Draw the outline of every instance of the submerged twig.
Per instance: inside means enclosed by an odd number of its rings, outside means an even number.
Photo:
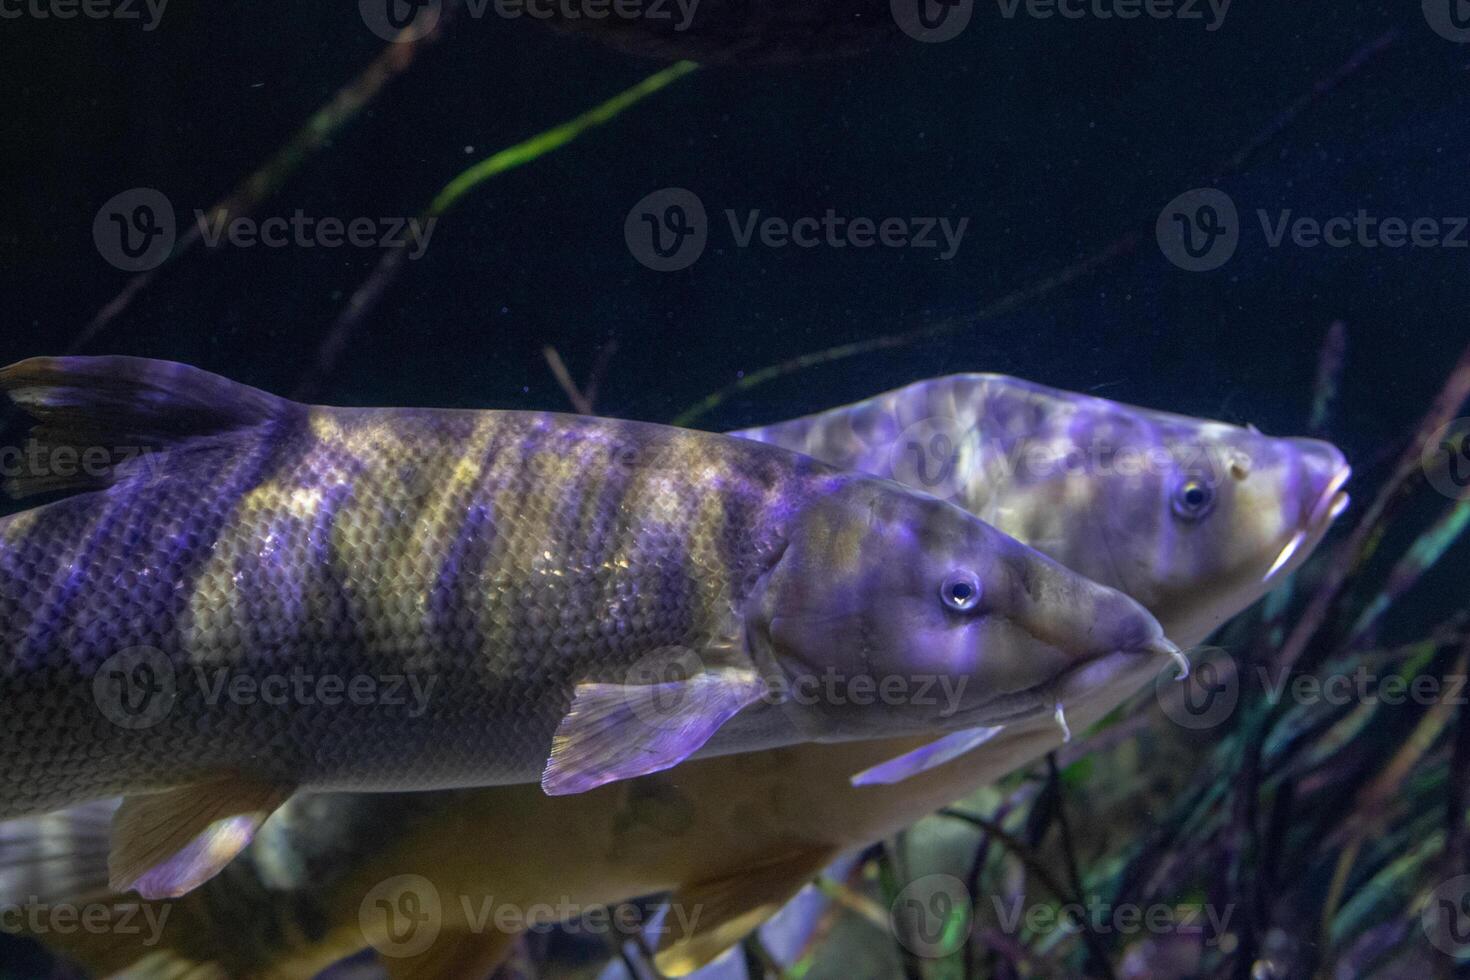
[[[940,810],[939,815],[969,823],[992,837],[1021,861],[1024,867],[1061,903],[1075,905],[1080,908],[1086,908],[1086,896],[1079,891],[1074,895],[1046,866],[1027,845],[991,819],[952,808]],[[1106,970],[1109,977],[1113,976],[1110,962],[1093,925],[1084,914],[1077,921],[1079,934],[1094,960]]]
[[[1402,497],[1404,488],[1421,470],[1422,450],[1434,433],[1449,423],[1470,396],[1470,346],[1467,346],[1429,410],[1420,422],[1389,479],[1383,486],[1348,538],[1335,552],[1325,568],[1320,585],[1277,655],[1277,677],[1287,677],[1327,619],[1331,609],[1354,571],[1369,554],[1381,525]]]
[[[573,406],[574,410],[581,414],[592,415],[592,404],[588,396],[578,389],[558,351],[551,345],[543,347],[543,354],[553,375]]]
[[[573,142],[588,131],[612,121],[633,106],[695,70],[699,66],[684,60],[659,71],[597,106],[561,124],[481,160],[456,176],[438,193],[417,220],[423,225],[436,221],[488,180],[530,163]],[[320,344],[315,365],[299,385],[295,396],[299,399],[310,398],[334,367],[361,323],[377,306],[387,289],[395,282],[407,259],[408,249],[397,247],[386,250],[375,268],[353,294]]]
[[[274,193],[314,154],[329,144],[332,138],[361,113],[389,84],[413,64],[421,51],[441,39],[458,6],[457,2],[421,7],[417,18],[400,32],[361,73],[343,86],[294,133],[287,143],[208,210],[205,220],[189,224],[162,265],[134,275],[116,297],[100,309],[67,348],[67,353],[75,353],[90,343],[145,290],[165,268],[203,241],[203,226],[223,227],[235,218],[252,212]],[[434,17],[433,25],[425,30],[419,20]]]
[[[1320,352],[1311,411],[1308,424],[1308,434],[1320,435],[1326,432],[1333,402],[1337,396],[1346,359],[1347,338],[1346,327],[1344,321],[1336,321],[1330,327]]]

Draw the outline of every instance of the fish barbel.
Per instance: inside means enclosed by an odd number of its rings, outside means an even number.
[[[1039,716],[1005,728],[981,747],[897,784],[852,785],[852,774],[930,746],[923,738],[805,745],[703,760],[573,797],[550,799],[526,785],[408,797],[324,795],[295,800],[266,826],[256,844],[220,878],[169,908],[161,942],[144,946],[126,937],[48,937],[103,974],[142,980],[175,975],[302,980],[371,944],[393,978],[485,975],[513,944],[515,933],[478,923],[465,909],[590,908],[666,891],[686,914],[703,904],[707,913],[663,948],[659,966],[677,974],[696,968],[772,914],[836,854],[870,844],[1055,748],[1063,736],[1050,717]],[[1147,410],[993,374],[927,380],[846,408],[746,433],[913,482],[971,506],[1061,561],[1097,568],[1102,580],[1139,591],[1168,631],[1198,640],[1305,562],[1345,503],[1346,461],[1326,442],[1268,437],[1248,428]],[[106,812],[0,833],[0,895],[71,897],[107,885],[91,839],[108,828]],[[1065,701],[1073,728],[1089,727],[1153,678],[1162,660],[1147,664],[1103,663]],[[397,942],[373,903],[401,898],[438,899],[434,934],[421,950]],[[950,439],[949,453],[931,452],[936,434]],[[1138,468],[1118,464],[1141,455],[1152,461]],[[303,920],[320,924],[308,937],[295,924]],[[1084,462],[1043,467],[1046,459]]]
[[[1085,580],[948,503],[752,441],[646,424],[534,413],[304,407],[181,365],[122,358],[32,359],[0,372],[0,388],[37,419],[35,464],[12,484],[22,492],[92,481],[100,487],[4,520],[0,538],[0,816],[15,817],[118,794],[129,797],[116,818],[112,884],[151,896],[180,895],[218,871],[274,809],[299,790],[421,790],[537,781],[547,793],[564,794],[667,768],[695,754],[985,726],[1051,712],[1057,691],[1101,660],[1172,654],[1154,619],[1128,597]],[[150,450],[113,468],[82,472],[61,465],[97,448]]]

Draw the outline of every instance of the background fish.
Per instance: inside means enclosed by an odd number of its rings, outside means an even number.
[[[647,4],[648,16],[591,18],[560,4],[545,4],[546,15],[537,20],[561,32],[587,37],[637,55],[666,59],[686,58],[713,64],[779,64],[854,55],[895,44],[905,38],[889,0],[669,0]],[[902,13],[917,25],[922,0],[903,0],[913,10]],[[948,11],[939,11],[942,22]]]
[[[1318,439],[1266,437],[1253,428],[1139,408],[1000,375],[963,374],[921,382],[842,408],[735,434],[802,452],[842,467],[891,478],[951,501],[1094,580],[1122,589],[1156,612],[1175,641],[1192,647],[1269,590],[1310,553],[1348,501],[1342,490],[1352,472],[1338,448]]]
[[[531,413],[307,408],[181,365],[108,358],[28,361],[0,372],[0,387],[38,419],[39,457],[58,462],[103,447],[157,450],[85,479],[111,485],[0,522],[0,696],[8,716],[0,737],[0,816],[18,816],[117,794],[130,795],[115,819],[112,885],[151,896],[180,895],[216,872],[297,789],[406,790],[534,781],[563,794],[672,766],[705,746],[723,753],[796,741],[950,729],[1048,714],[1073,677],[1104,659],[1169,652],[1154,620],[1128,597],[1086,581],[949,504],[745,440],[650,425]],[[906,689],[879,701],[829,695],[828,676],[839,684],[898,680]],[[17,480],[21,492],[68,485],[58,465]]]
[[[705,962],[777,909],[838,852],[872,843],[1056,746],[1063,736],[1048,718],[1011,726],[978,750],[896,786],[852,787],[849,774],[924,745],[920,740],[799,746],[688,763],[675,771],[552,801],[523,786],[408,797],[323,795],[296,800],[265,828],[255,847],[216,881],[172,908],[161,942],[147,946],[123,936],[61,941],[101,975],[133,966],[136,980],[164,975],[305,978],[371,943],[392,977],[486,976],[515,937],[476,922],[468,909],[586,907],[666,891],[686,914],[702,907],[696,926],[669,937],[660,966],[679,973]],[[1130,570],[1129,585],[1153,597],[1165,627],[1198,630],[1227,618],[1303,562],[1341,508],[1348,467],[1328,443],[1266,437],[1249,429],[1143,410],[994,375],[929,380],[852,407],[747,434],[800,441],[847,463],[859,458],[882,473],[909,452],[909,441],[942,431],[980,454],[962,457],[957,494],[1022,533],[1036,529],[1059,560]],[[74,896],[106,893],[91,845],[106,819],[80,813],[64,823],[10,825],[3,893]],[[1097,433],[1107,433],[1116,452],[1164,449],[1155,469],[1132,474],[1055,470],[1052,479],[1022,479],[1020,467],[981,466],[985,452],[1007,455],[1032,443],[1069,451],[1092,447]],[[1092,724],[1154,675],[1156,663],[1094,676],[1066,702],[1074,728]],[[435,902],[433,938],[421,951],[395,939],[376,904],[411,899]],[[1244,473],[1227,468],[1207,510],[1176,506],[1203,471],[1181,461],[1228,454],[1248,458]],[[972,442],[969,433],[993,431],[1002,418],[1005,440]]]

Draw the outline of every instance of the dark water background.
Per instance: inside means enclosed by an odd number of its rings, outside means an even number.
[[[1305,426],[1318,350],[1331,322],[1346,322],[1349,356],[1330,432],[1368,478],[1436,391],[1467,338],[1470,248],[1268,247],[1255,212],[1443,219],[1470,215],[1470,50],[1431,31],[1419,3],[1238,2],[1213,33],[1201,22],[1004,19],[988,0],[961,38],[942,44],[904,43],[860,59],[781,68],[705,68],[563,150],[484,186],[438,224],[425,256],[409,265],[320,388],[324,402],[562,409],[568,407],[540,352],[551,343],[582,379],[610,337],[618,346],[597,406],[605,414],[664,421],[745,371],[821,348],[967,316],[1131,235],[1136,247],[1071,284],[943,337],[806,371],[733,398],[704,422],[729,428],[819,410],[933,374],[971,370],[1004,372],[1116,399],[1294,433]],[[184,215],[220,199],[383,48],[351,2],[247,4],[171,0],[157,30],[110,20],[0,19],[5,84],[0,222],[0,363],[68,349],[88,319],[130,281],[94,247],[92,219],[111,196],[135,186],[161,189]],[[653,63],[517,22],[462,21],[257,213],[380,218],[416,215],[444,183],[469,163],[580,112],[657,69]],[[201,249],[169,267],[85,350],[181,359],[275,391],[291,392],[314,361],[331,322],[380,257],[372,248]],[[930,250],[731,247],[724,209],[781,216],[968,217],[962,248],[947,262]],[[624,219],[639,198],[670,185],[694,190],[716,223],[709,249],[690,270],[660,274],[638,264],[623,240]],[[1190,273],[1171,265],[1153,239],[1159,210],[1183,191],[1213,184],[1235,199],[1245,224],[1238,254],[1217,272]],[[1321,96],[1234,172],[1212,181],[1220,166],[1361,50],[1394,31],[1387,50]],[[1442,571],[1430,583],[1441,592],[1462,585],[1462,576]]]

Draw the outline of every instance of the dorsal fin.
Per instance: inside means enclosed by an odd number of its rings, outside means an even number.
[[[100,488],[119,479],[118,463],[143,451],[167,451],[196,440],[218,437],[285,417],[302,409],[296,403],[180,363],[110,355],[106,357],[37,357],[0,369],[0,390],[18,407],[36,420],[31,444],[54,460],[58,451],[68,452],[69,466],[51,466],[10,476],[4,486],[15,497],[53,490]],[[86,465],[84,458],[89,452],[96,461],[103,451],[110,457],[106,465]]]

